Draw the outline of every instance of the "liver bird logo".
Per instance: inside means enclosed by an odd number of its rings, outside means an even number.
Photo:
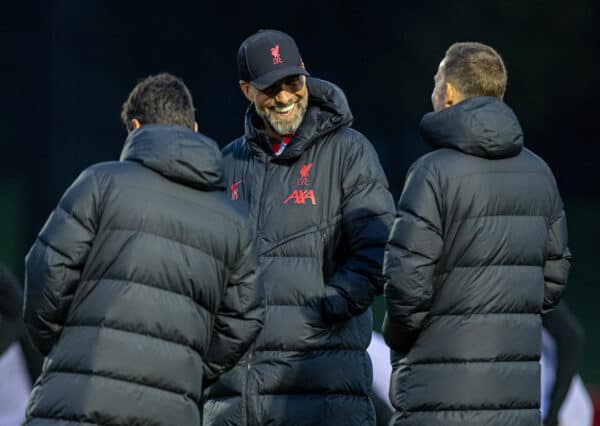
[[[281,57],[280,55],[279,48],[280,50],[279,45],[275,45],[275,47],[270,48],[270,51],[273,58],[273,64],[280,64],[284,62]]]
[[[301,175],[297,182],[297,185],[302,186],[310,185],[309,184],[309,179],[308,179],[310,171],[313,165],[313,163],[309,163],[302,166],[300,170],[300,175]]]

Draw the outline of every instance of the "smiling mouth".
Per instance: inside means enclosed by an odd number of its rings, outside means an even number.
[[[290,114],[294,109],[297,103],[298,102],[295,102],[291,104],[286,106],[276,106],[270,107],[271,110],[279,115],[290,115]]]

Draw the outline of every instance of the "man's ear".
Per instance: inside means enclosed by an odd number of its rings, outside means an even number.
[[[446,82],[446,90],[444,103],[444,107],[447,108],[452,106],[462,101],[463,97],[456,87],[452,83]]]
[[[194,130],[197,134],[198,132],[198,124],[196,120],[194,123]]]
[[[141,124],[139,120],[135,118],[131,120],[132,125],[133,129],[137,129],[141,127]]]
[[[254,102],[254,98],[253,91],[254,90],[248,82],[241,80],[240,79],[239,83],[241,91],[249,102]]]

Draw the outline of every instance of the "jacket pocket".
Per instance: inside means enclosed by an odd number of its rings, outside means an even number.
[[[284,246],[294,241],[302,238],[311,234],[315,234],[318,230],[318,226],[314,225],[306,229],[289,235],[283,239],[275,242],[268,246],[266,249],[259,253],[259,256],[268,256],[271,252]]]

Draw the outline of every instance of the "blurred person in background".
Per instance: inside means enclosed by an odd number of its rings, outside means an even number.
[[[373,387],[371,397],[375,408],[377,421],[377,426],[387,426],[393,414],[394,410],[389,398],[390,378],[392,371],[390,363],[390,349],[385,343],[383,336],[375,331],[372,331],[372,338],[367,350],[372,361],[373,369]]]
[[[432,96],[434,111],[425,115],[421,123],[422,136],[435,150],[419,159],[410,168],[399,203],[384,262],[386,313],[383,328],[384,338],[393,351],[390,398],[396,410],[391,425],[540,425],[540,381],[541,315],[550,311],[559,301],[567,281],[571,256],[568,248],[566,217],[553,174],[544,161],[524,147],[523,133],[516,115],[502,100],[506,89],[507,75],[503,60],[493,48],[479,43],[468,42],[451,45],[439,66]]]
[[[544,426],[591,426],[593,421],[593,408],[591,400],[580,377],[577,373],[578,360],[583,348],[584,334],[582,326],[563,301],[554,310],[542,317],[543,328],[541,366],[541,409]]]
[[[25,326],[22,319],[23,292],[22,288],[14,274],[5,265],[0,262],[0,426],[15,426],[22,425],[25,419],[25,410],[32,385],[32,381],[39,375],[42,359],[39,353],[32,347],[26,334]]]
[[[261,287],[256,284],[256,261],[244,212],[227,199],[223,185],[222,158],[216,143],[197,132],[191,95],[182,80],[167,73],[148,77],[135,86],[123,106],[122,119],[129,133],[119,162],[100,163],[85,170],[66,192],[48,220],[26,258],[25,321],[33,341],[46,358],[43,371],[32,392],[27,411],[27,426],[81,424],[196,426],[202,423],[201,403],[203,387],[237,362],[261,329],[263,314]]]
[[[266,297],[265,325],[256,342],[240,364],[208,389],[204,412],[206,426],[245,425],[300,426],[316,425],[365,426],[375,424],[374,410],[368,394],[371,388],[371,364],[366,350],[372,331],[371,302],[382,290],[381,269],[385,244],[393,218],[394,204],[376,152],[365,136],[350,127],[353,119],[345,95],[336,85],[308,77],[296,43],[288,34],[267,29],[248,37],[238,51],[240,88],[250,104],[245,117],[245,134],[223,149],[227,185],[233,202],[249,204],[251,225],[256,242]]]

